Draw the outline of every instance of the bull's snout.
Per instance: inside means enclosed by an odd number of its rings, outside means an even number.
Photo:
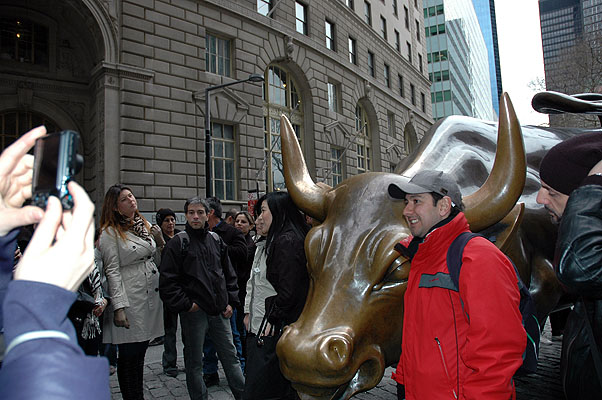
[[[293,381],[304,382],[306,378],[305,374],[315,375],[316,369],[326,381],[335,376],[340,378],[345,379],[343,371],[350,368],[353,351],[353,341],[350,329],[331,331],[310,336],[302,334],[294,324],[284,332],[278,343],[278,353],[284,373]]]

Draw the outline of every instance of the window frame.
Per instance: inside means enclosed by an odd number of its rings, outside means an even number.
[[[299,33],[308,36],[308,5],[297,0],[295,2],[295,30]],[[299,18],[299,9],[303,10],[302,11],[302,19]],[[300,31],[300,27],[303,29]]]
[[[231,78],[233,71],[232,65],[233,45],[233,41],[229,38],[207,31],[206,33],[205,50],[205,70],[210,73]],[[219,73],[219,64],[220,60],[222,58],[225,71],[224,73]],[[210,43],[211,39],[215,39],[215,53],[212,53],[212,49]],[[221,45],[227,45],[227,50]],[[227,57],[223,53],[227,53]]]
[[[235,125],[221,122],[215,122],[211,121],[211,130],[212,135],[211,144],[212,148],[211,157],[211,177],[212,193],[221,200],[237,200],[238,195],[237,188],[237,172],[238,168],[237,141],[236,129]],[[224,134],[226,126],[231,128],[232,138],[226,138]],[[227,163],[231,162],[232,177],[228,180],[227,171]],[[221,163],[222,178],[217,178],[216,174],[218,170],[217,163]],[[225,147],[230,144],[232,148],[231,158],[229,157]],[[231,197],[228,197],[228,182],[232,183],[232,190]],[[221,193],[218,189],[217,185],[218,181],[223,182]],[[221,126],[219,131],[222,132],[221,136],[217,135],[216,126]],[[218,156],[218,150],[221,143],[222,152]]]
[[[373,52],[369,51],[368,52],[368,70],[370,74],[373,78],[376,78],[375,61],[375,55]]]
[[[336,52],[336,28],[334,22],[328,19],[325,19],[325,36],[326,46],[328,49]],[[329,34],[329,27],[330,29],[330,37]]]
[[[365,22],[370,26],[372,26],[372,19],[371,6],[370,2],[369,2],[365,0],[364,3],[364,22]]]
[[[357,65],[357,43],[356,39],[350,36],[348,38],[348,44],[349,60],[352,64]]]

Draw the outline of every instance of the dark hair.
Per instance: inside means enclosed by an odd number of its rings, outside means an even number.
[[[115,229],[121,238],[125,240],[125,235],[132,224],[123,224],[123,217],[117,210],[118,202],[120,194],[123,190],[127,190],[133,193],[129,187],[119,184],[117,184],[110,187],[107,191],[105,195],[102,207],[100,222],[101,232],[110,227]],[[134,214],[138,216],[144,221],[146,229],[150,232],[150,225],[137,209]]]
[[[231,218],[235,219],[240,210],[235,208],[231,208],[226,212],[225,217],[226,218],[233,217]]]
[[[255,218],[257,218],[261,213],[261,208],[262,204],[265,200],[267,196],[267,194],[264,194],[258,199],[254,206],[253,211]]]
[[[184,213],[186,214],[188,210],[188,206],[191,205],[196,204],[200,204],[205,208],[205,212],[208,213],[209,211],[209,206],[207,202],[199,197],[197,195],[186,200],[184,207]]]
[[[241,211],[237,212],[234,218],[235,220],[237,219],[239,215],[243,215],[251,226],[254,225],[254,219],[249,212],[245,211]]]
[[[308,232],[309,228],[304,219],[303,215],[293,202],[289,193],[282,191],[268,193],[265,198],[272,215],[272,222],[268,231],[266,245],[267,253],[271,254],[271,246],[274,240],[284,231],[291,230],[299,239],[303,240]]]
[[[210,197],[205,199],[209,207],[209,210],[214,210],[214,216],[220,219],[221,219],[222,213],[222,207],[220,199],[216,197]]]
[[[464,205],[462,201],[461,203],[457,205],[453,205],[451,209],[452,210],[452,214],[455,215],[460,212],[464,210]],[[433,199],[433,205],[436,206],[438,201],[440,201],[444,196],[438,193],[434,192],[430,192],[431,195]]]

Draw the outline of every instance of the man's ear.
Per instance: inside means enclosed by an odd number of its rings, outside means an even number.
[[[444,196],[438,203],[440,215],[445,218],[451,213],[452,206],[452,202],[450,197],[448,196]]]

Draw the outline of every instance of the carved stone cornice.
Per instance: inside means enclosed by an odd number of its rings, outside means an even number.
[[[128,78],[147,82],[154,78],[154,71],[147,69],[121,64],[114,64],[103,61],[94,67],[91,73],[93,80],[104,86],[109,86],[117,88],[119,87],[119,78]],[[98,78],[104,75],[104,80],[101,82]]]

